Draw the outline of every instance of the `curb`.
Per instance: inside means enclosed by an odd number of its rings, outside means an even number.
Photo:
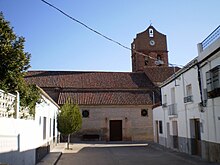
[[[57,164],[59,160],[62,155],[62,152],[61,152],[58,157],[54,163],[54,165],[56,165]]]
[[[39,165],[56,165],[60,158],[62,154],[62,152],[54,152],[50,153],[46,156],[38,163],[36,164]]]

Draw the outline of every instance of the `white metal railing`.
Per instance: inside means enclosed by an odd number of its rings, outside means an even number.
[[[14,105],[15,107],[16,96],[12,94],[8,93],[6,93],[2,90],[0,90],[0,117],[12,117],[15,111]]]
[[[167,103],[163,103],[162,106],[164,108],[166,108],[167,107]]]
[[[191,95],[184,97],[184,103],[191,102],[193,102],[193,96]]]
[[[172,104],[168,105],[168,115],[170,116],[177,115],[177,104],[175,103],[176,104]]]
[[[201,44],[202,44],[203,51],[205,48],[206,48],[220,37],[220,26],[218,26],[207,38],[203,40]]]

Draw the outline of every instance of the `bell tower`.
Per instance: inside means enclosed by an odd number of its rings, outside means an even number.
[[[163,34],[157,31],[154,27],[150,25],[146,30],[136,35],[136,37],[131,44],[132,52],[132,72],[142,72],[146,69],[144,68],[155,67],[168,67],[168,55],[167,46],[166,35]],[[144,54],[137,53],[140,52]],[[142,55],[145,54],[146,56]]]

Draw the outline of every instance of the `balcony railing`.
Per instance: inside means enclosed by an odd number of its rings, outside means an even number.
[[[202,41],[202,46],[203,50],[213,43],[215,41],[220,37],[220,26],[218,26],[206,39]]]
[[[162,108],[166,108],[167,107],[167,103],[163,103],[162,106]]]
[[[172,104],[168,105],[168,115],[171,116],[177,116],[177,104]]]
[[[193,102],[193,96],[192,95],[184,97],[184,103],[191,102]]]
[[[0,117],[12,117],[15,111],[14,107],[15,103],[16,96],[9,93],[5,93],[4,91],[0,90]]]

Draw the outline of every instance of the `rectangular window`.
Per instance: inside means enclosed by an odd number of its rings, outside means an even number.
[[[220,67],[216,68],[212,71],[213,85],[214,89],[219,88],[220,80]]]
[[[167,95],[165,94],[164,93],[163,98],[162,103],[163,101],[162,107],[167,107]]]
[[[55,119],[53,119],[53,137],[55,137]]]
[[[162,134],[163,132],[163,130],[162,121],[159,121],[159,133]]]
[[[207,72],[206,73],[206,79],[207,87],[208,97],[211,98],[217,97],[220,96],[220,65],[217,66],[209,71]]]
[[[175,87],[171,88],[171,104],[174,104],[176,102],[175,99],[175,88],[173,88]]]
[[[46,117],[43,117],[43,139],[46,139]]]
[[[192,85],[190,84],[186,86],[186,94],[187,96],[191,96],[192,94]]]
[[[190,84],[186,85],[186,97],[184,97],[184,103],[191,102],[193,101],[192,90],[192,86],[193,85]]]

